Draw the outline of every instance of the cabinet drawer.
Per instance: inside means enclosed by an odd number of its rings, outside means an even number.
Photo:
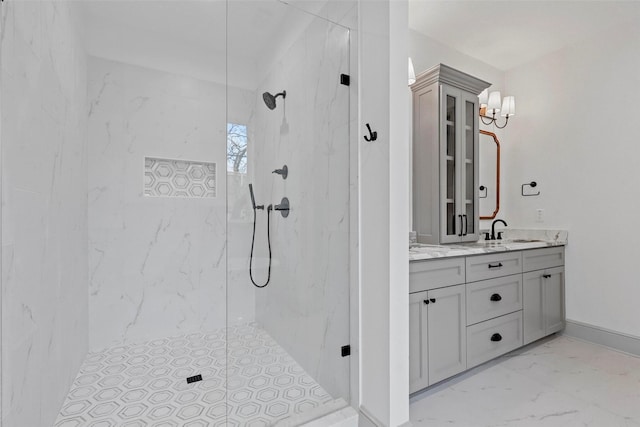
[[[520,250],[513,252],[507,252],[495,254],[476,256],[471,256],[466,258],[466,282],[473,282],[498,277],[521,273],[522,271],[522,260]]]
[[[522,328],[522,310],[514,313],[503,316],[467,327],[467,368],[473,367],[517,348],[523,345]]]
[[[466,288],[466,300],[467,324],[470,325],[517,311],[522,309],[523,301],[522,274],[507,276],[468,284]]]
[[[555,267],[564,265],[564,247],[554,247],[552,248],[548,248],[529,250],[523,252],[523,272],[532,271]]]
[[[448,286],[465,283],[465,262],[464,258],[451,258],[449,259],[433,260],[414,262],[410,262],[410,288],[409,292],[411,293]]]

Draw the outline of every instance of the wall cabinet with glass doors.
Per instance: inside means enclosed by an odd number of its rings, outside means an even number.
[[[478,143],[479,139],[478,116],[478,94],[491,84],[447,66],[440,64],[419,75],[411,87],[413,94],[413,227],[417,234],[418,242],[433,244],[478,241],[479,214],[477,185],[478,179]]]

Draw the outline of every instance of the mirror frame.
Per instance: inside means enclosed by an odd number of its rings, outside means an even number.
[[[500,207],[500,143],[495,133],[483,130],[479,130],[479,133],[485,135],[492,137],[497,146],[496,155],[496,205],[494,210],[491,216],[480,216],[479,219],[482,220],[490,220],[494,219],[497,215]]]

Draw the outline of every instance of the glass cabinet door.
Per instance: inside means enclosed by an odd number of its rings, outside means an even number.
[[[477,127],[476,112],[477,110],[475,102],[465,99],[464,124],[465,134],[463,150],[464,166],[461,172],[463,173],[464,190],[462,195],[461,206],[463,210],[464,220],[464,226],[463,235],[467,236],[476,234],[476,225],[475,216],[476,208],[475,187],[476,151],[476,141]]]
[[[445,104],[445,117],[446,147],[445,160],[446,168],[445,187],[446,225],[446,236],[454,236],[460,232],[459,228],[460,224],[457,215],[457,205],[456,201],[457,197],[456,185],[457,185],[456,161],[458,152],[457,147],[457,135],[456,128],[458,123],[457,118],[457,97],[447,94]]]
[[[477,98],[470,93],[444,85],[441,88],[441,187],[441,243],[449,243],[476,240],[478,223],[477,216],[477,199],[475,185],[477,181],[477,136],[478,130],[477,107]]]

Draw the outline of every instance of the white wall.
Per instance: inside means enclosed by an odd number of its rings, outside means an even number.
[[[636,304],[640,297],[636,267],[638,253],[634,227],[640,216],[640,203],[637,197],[640,178],[637,118],[640,113],[637,94],[640,81],[640,52],[638,48],[637,25],[623,26],[509,71],[506,75],[507,87],[518,99],[518,114],[507,128],[504,156],[505,162],[504,213],[510,225],[537,228],[567,228],[570,242],[566,250],[566,292],[567,318],[624,333],[640,337],[640,320]],[[520,184],[536,180],[542,194],[538,197],[520,197]],[[538,207],[544,209],[544,223],[535,223],[535,211]]]
[[[360,201],[360,360],[361,366],[360,389],[360,409],[367,415],[361,419],[362,425],[372,425],[368,420],[388,426],[397,426],[408,422],[408,264],[406,256],[409,209],[409,175],[408,94],[407,82],[408,6],[406,1],[359,1],[359,112],[360,126],[358,135],[360,147],[359,169]],[[378,141],[366,143],[362,135],[367,135],[366,122],[378,133]]]
[[[2,113],[0,126],[2,133],[2,424],[6,427],[44,426],[52,425],[68,390],[86,353],[88,345],[87,316],[87,243],[86,78],[85,56],[76,31],[77,21],[70,3],[49,1],[29,2],[2,2],[1,73]]]
[[[226,86],[192,78],[92,57],[89,61],[89,256],[90,276],[89,291],[90,347],[96,349],[122,342],[137,342],[200,330],[211,330],[224,327],[227,314],[226,213]],[[216,194],[214,198],[143,197],[144,156],[216,163]],[[253,291],[244,276],[234,274],[238,268],[232,268],[229,287],[243,304],[233,305],[233,323],[253,321]],[[230,89],[234,97],[234,120],[243,121],[243,111],[250,111],[249,98],[241,91]]]

